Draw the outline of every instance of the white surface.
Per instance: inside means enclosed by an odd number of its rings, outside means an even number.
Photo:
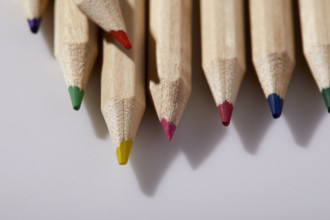
[[[35,36],[29,33],[26,22],[18,1],[1,1],[0,37],[1,82],[0,91],[0,220],[30,220],[59,219],[63,220],[150,219],[180,219],[273,220],[323,220],[330,219],[330,150],[329,141],[330,119],[323,102],[299,49],[297,56],[298,63],[288,93],[282,118],[273,120],[259,84],[250,66],[241,88],[231,126],[223,129],[200,66],[199,38],[195,34],[194,49],[193,93],[172,142],[167,141],[150,103],[141,125],[131,153],[129,164],[123,167],[118,166],[114,150],[100,111],[99,74],[94,74],[90,80],[82,108],[79,112],[73,111],[60,69],[52,54],[52,22],[50,9],[44,21],[41,32]]]

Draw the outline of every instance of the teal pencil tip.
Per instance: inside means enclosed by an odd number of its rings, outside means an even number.
[[[322,89],[322,95],[328,111],[330,114],[330,88],[324,88],[326,89]]]
[[[82,90],[78,87],[74,86],[69,86],[69,88],[68,88],[72,104],[74,110],[79,110],[81,105],[84,94],[84,90]]]

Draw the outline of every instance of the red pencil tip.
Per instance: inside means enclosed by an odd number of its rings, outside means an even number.
[[[161,124],[163,128],[164,132],[166,136],[169,141],[171,140],[176,129],[176,125],[173,123],[167,121],[166,119],[162,118],[161,120]]]
[[[224,126],[228,126],[230,123],[232,113],[233,109],[233,105],[227,101],[225,100],[223,103],[218,106],[218,110],[223,124]]]
[[[110,34],[115,38],[127,49],[131,49],[131,47],[132,47],[129,39],[127,35],[124,31],[118,30],[120,31],[110,31]]]

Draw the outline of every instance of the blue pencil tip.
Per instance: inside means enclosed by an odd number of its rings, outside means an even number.
[[[31,32],[35,34],[36,33],[38,32],[41,21],[41,19],[37,18],[33,18],[35,19],[28,19],[28,22]]]
[[[282,111],[283,103],[283,99],[279,97],[276,93],[272,93],[274,94],[270,94],[267,99],[273,116],[275,119],[280,117]]]

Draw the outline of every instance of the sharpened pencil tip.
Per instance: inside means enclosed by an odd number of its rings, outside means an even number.
[[[161,119],[161,124],[163,128],[163,130],[166,136],[169,141],[171,140],[176,129],[176,125],[174,123],[170,122],[169,122],[164,118]]]
[[[218,110],[223,124],[224,126],[228,126],[230,123],[231,118],[233,110],[233,105],[226,100],[223,103],[218,106]]]
[[[274,119],[280,118],[282,110],[283,106],[283,99],[275,93],[273,93],[269,95],[267,99]]]
[[[33,19],[28,19],[28,22],[31,32],[35,34],[38,32],[41,21],[41,19],[39,18],[35,18]]]
[[[330,113],[330,87],[328,88],[322,89],[322,95],[327,108],[329,113]]]
[[[110,31],[110,34],[115,38],[127,49],[131,49],[132,46],[129,39],[127,35],[128,34],[123,31],[119,30],[120,31]]]
[[[81,105],[84,94],[84,90],[81,90],[79,87],[75,86],[69,86],[69,88],[68,88],[72,104],[74,110],[79,110]]]
[[[116,152],[117,158],[119,165],[123,165],[127,164],[129,157],[133,141],[131,140],[126,141],[125,138],[121,143],[119,147],[116,148]]]

